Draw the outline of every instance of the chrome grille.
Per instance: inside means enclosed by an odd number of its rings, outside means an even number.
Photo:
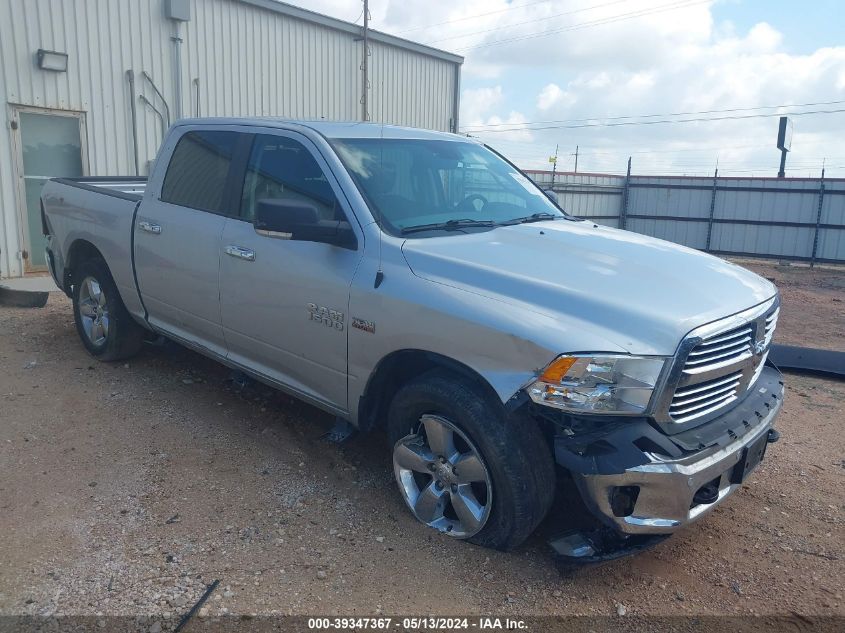
[[[743,326],[725,334],[704,340],[693,349],[689,354],[684,368],[700,372],[709,370],[713,366],[733,361],[751,352],[751,344],[754,338],[754,328],[749,326]]]
[[[666,411],[670,422],[683,423],[719,412],[735,401],[754,384],[762,371],[774,333],[779,312],[777,301],[773,300],[767,304],[734,316],[714,325],[710,325],[695,331],[688,338],[689,343],[682,346],[682,354],[678,360],[681,370],[676,373],[673,392]]]
[[[755,370],[752,378],[747,387],[749,389],[753,386],[764,368],[776,327],[779,314],[779,307],[767,315],[765,320],[763,341],[764,349],[760,363]]]
[[[765,317],[765,345],[768,347],[771,343],[777,323],[779,315],[779,307]]]
[[[742,372],[736,372],[727,376],[717,378],[689,387],[676,389],[669,411],[671,417],[677,422],[684,422],[722,407],[736,399],[738,391],[742,378]]]

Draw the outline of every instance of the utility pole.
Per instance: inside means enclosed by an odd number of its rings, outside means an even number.
[[[556,167],[557,163],[559,146],[560,145],[556,144],[555,155],[548,160],[553,164],[551,179],[551,189],[553,192],[555,181]]]
[[[577,144],[576,146],[576,150],[574,156],[575,156],[574,173],[576,173],[577,175],[578,169],[578,168],[579,146]]]
[[[368,72],[368,59],[369,55],[368,34],[369,17],[368,0],[363,0],[363,31],[362,35],[363,45],[362,63],[360,67],[362,71],[362,94],[361,98],[362,112],[361,117],[364,122],[369,121],[368,102],[368,89],[369,85]]]

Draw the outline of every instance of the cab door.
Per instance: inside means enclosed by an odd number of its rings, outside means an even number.
[[[220,310],[229,359],[237,364],[261,373],[300,396],[341,412],[347,411],[347,331],[350,321],[348,313],[350,286],[363,251],[358,248],[289,239],[287,234],[258,234],[253,224],[256,208],[262,203],[274,205],[280,214],[285,212],[285,203],[306,202],[317,209],[321,220],[352,220],[352,215],[339,186],[316,147],[305,137],[291,132],[269,131],[255,135],[246,165],[240,204],[240,217],[226,220],[221,242],[220,289]]]
[[[225,356],[226,346],[221,323],[218,290],[222,234],[228,211],[227,206],[235,152],[242,135],[234,131],[206,129],[190,129],[184,134],[169,143],[176,143],[159,189],[153,182],[138,210],[133,236],[138,285],[151,324],[185,343]],[[165,146],[161,155],[166,157],[169,148]]]

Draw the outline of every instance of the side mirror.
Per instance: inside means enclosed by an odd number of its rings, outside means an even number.
[[[554,191],[550,189],[544,189],[543,191],[547,198],[549,198],[557,207],[558,203],[557,197]]]
[[[285,239],[325,243],[351,249],[357,248],[357,241],[349,223],[345,221],[329,220],[321,220],[316,206],[306,201],[279,199],[258,200],[254,222],[255,231],[263,236]]]

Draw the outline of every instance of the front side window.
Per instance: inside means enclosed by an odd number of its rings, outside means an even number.
[[[226,131],[193,131],[187,133],[179,140],[171,158],[162,188],[161,198],[164,202],[206,211],[218,212],[222,210],[225,187],[239,133]]]
[[[315,207],[319,220],[339,220],[344,218],[333,190],[325,174],[310,151],[298,141],[286,137],[270,135],[256,135],[246,171],[241,206],[241,218],[253,222],[258,207],[263,203],[288,202],[303,202]],[[278,205],[279,213],[285,206]]]
[[[332,145],[373,210],[382,228],[395,235],[417,233],[417,229],[431,225],[443,225],[446,230],[454,229],[456,223],[467,229],[473,221],[490,227],[523,219],[549,216],[553,219],[566,217],[537,186],[495,153],[476,143],[465,141],[418,139],[351,138],[333,140]]]

